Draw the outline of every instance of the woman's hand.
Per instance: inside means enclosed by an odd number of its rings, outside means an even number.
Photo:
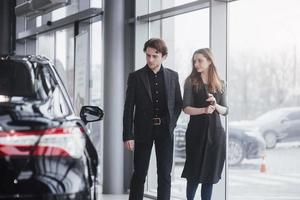
[[[205,115],[206,114],[210,114],[214,112],[215,110],[215,106],[211,105],[209,105],[209,106],[204,108]]]
[[[209,92],[208,96],[209,96],[206,100],[208,103],[209,101],[211,105],[215,106],[216,105],[216,101],[215,97],[211,94]]]

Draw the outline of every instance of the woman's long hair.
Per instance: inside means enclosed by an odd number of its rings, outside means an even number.
[[[199,49],[195,51],[192,57],[192,71],[190,75],[187,78],[185,82],[187,84],[192,84],[193,88],[195,88],[198,92],[204,85],[203,81],[201,77],[201,73],[197,72],[197,71],[194,66],[194,58],[196,54],[202,54],[207,60],[211,62],[211,63],[208,69],[208,90],[210,93],[214,93],[218,91],[222,93],[223,93],[223,89],[222,85],[221,80],[217,72],[217,70],[215,66],[215,62],[211,51],[209,48],[202,48],[204,49]]]

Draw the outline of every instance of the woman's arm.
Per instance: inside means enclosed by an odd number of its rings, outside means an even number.
[[[228,108],[224,106],[222,106],[218,104],[216,104],[215,107],[218,113],[224,115],[228,114],[227,113]]]
[[[197,107],[187,106],[183,109],[184,113],[188,114],[189,115],[195,115],[206,114],[210,114],[215,110],[215,106],[209,105],[208,107],[196,108]]]
[[[207,95],[209,96],[206,100],[206,101],[211,102],[212,106],[213,104],[215,108],[219,114],[223,115],[227,115],[228,111],[228,110],[227,106],[225,106],[218,104],[215,97],[213,96],[215,95],[209,94]],[[222,102],[224,101],[223,98],[223,94],[222,97]]]
[[[189,115],[194,115],[209,114],[213,113],[215,109],[215,107],[214,105],[210,105],[206,107],[204,107],[198,108],[193,106],[195,105],[194,102],[193,89],[191,82],[187,81],[186,80],[184,87],[183,104],[183,112]]]
[[[215,97],[211,94],[209,94],[209,98],[207,99],[206,100],[206,101],[211,102],[212,106],[213,104],[215,108],[218,113],[222,115],[226,115],[228,113],[228,109],[227,106],[224,106],[217,103]]]

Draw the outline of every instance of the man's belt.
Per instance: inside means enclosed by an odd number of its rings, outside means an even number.
[[[160,118],[153,118],[152,121],[154,126],[156,126],[161,125],[162,121],[162,119]]]

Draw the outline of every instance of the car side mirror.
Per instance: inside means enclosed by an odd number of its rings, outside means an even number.
[[[96,106],[83,106],[81,109],[80,113],[80,117],[82,121],[86,124],[89,122],[92,122],[102,120],[104,114],[103,110]]]

